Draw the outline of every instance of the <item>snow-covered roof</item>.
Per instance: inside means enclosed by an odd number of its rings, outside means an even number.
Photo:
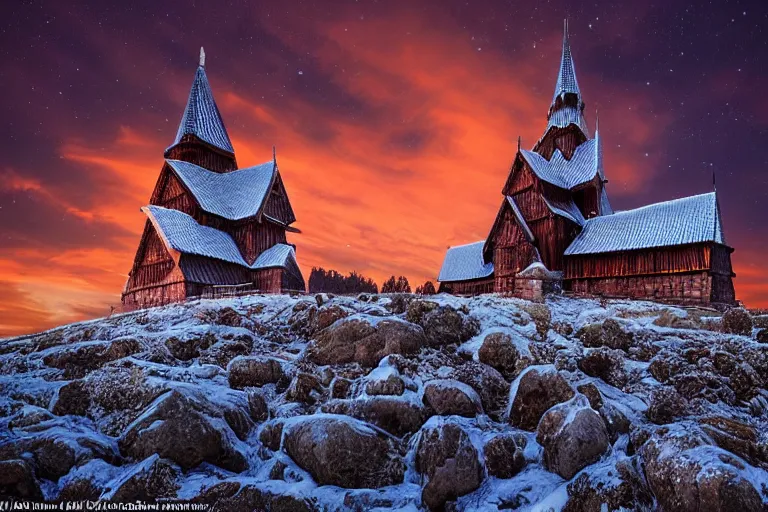
[[[725,244],[717,201],[716,194],[713,192],[654,204],[635,209],[592,218],[585,221],[582,231],[565,251],[565,255],[592,254],[641,249],[707,242]]]
[[[575,73],[575,69],[569,41],[568,29],[566,20],[564,28],[561,63],[553,99],[553,103],[558,96],[562,94],[571,93],[578,95],[580,98],[580,91]]]
[[[180,142],[183,136],[189,134],[194,135],[213,146],[233,154],[234,150],[225,127],[220,113],[216,104],[204,68],[201,64],[197,69],[186,106],[174,142],[170,145],[172,147]]]
[[[589,130],[585,119],[580,109],[572,106],[564,106],[553,112],[552,112],[548,120],[547,130],[553,126],[563,128],[571,124],[574,124],[579,127],[584,134],[589,138]]]
[[[535,174],[542,180],[564,189],[570,189],[592,180],[599,171],[598,144],[598,139],[590,139],[579,145],[570,160],[566,159],[559,149],[554,152],[550,161],[537,153],[527,150],[520,150],[523,156]]]
[[[250,269],[260,269],[286,266],[290,260],[295,260],[295,252],[292,246],[285,244],[276,244],[259,255],[252,265],[248,265],[242,256],[235,242],[229,234],[210,227],[201,225],[192,217],[180,211],[153,205],[149,205],[142,208],[157,229],[158,233],[167,246],[181,253],[199,255],[237,264]]]
[[[600,201],[600,215],[610,215],[614,213],[608,197],[607,192],[604,185],[601,190]]]
[[[188,162],[176,160],[166,160],[170,167],[195,197],[203,210],[230,220],[237,220],[257,215],[265,199],[268,195],[276,170],[275,162],[271,161],[258,165],[225,173],[216,173]]]
[[[506,199],[512,209],[513,213],[517,220],[526,238],[530,243],[534,243],[535,237],[529,227],[519,208],[514,200],[511,196],[506,196]]]
[[[585,220],[581,212],[578,207],[570,197],[567,201],[559,201],[549,198],[542,194],[542,198],[547,206],[552,212],[565,218],[581,226],[584,225]]]
[[[260,254],[251,266],[252,269],[258,269],[280,267],[285,267],[292,258],[295,262],[295,252],[292,246],[285,244],[277,244],[266,250]]]
[[[459,246],[450,247],[447,252],[438,277],[438,281],[443,282],[459,281],[484,278],[492,275],[494,270],[493,263],[484,263],[483,256],[483,248],[486,241],[481,241],[473,243]]]
[[[171,248],[182,253],[194,254],[218,259],[229,262],[247,266],[236,244],[229,234],[210,227],[201,225],[192,217],[182,212],[153,205],[149,205],[142,208],[153,223],[164,242]]]

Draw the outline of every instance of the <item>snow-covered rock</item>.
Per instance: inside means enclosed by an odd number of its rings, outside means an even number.
[[[761,342],[768,316],[739,311],[726,313],[639,301],[552,297],[540,304],[493,295],[464,298],[440,294],[425,298],[397,294],[359,298],[325,295],[319,297],[253,296],[177,304],[64,326],[36,335],[0,341],[0,496],[36,500],[192,500],[218,510],[362,511],[447,509],[456,511],[513,510],[593,511],[638,510],[767,510],[768,502],[768,344]]]

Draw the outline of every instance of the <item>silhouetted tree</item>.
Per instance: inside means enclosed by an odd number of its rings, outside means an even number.
[[[434,285],[431,281],[427,281],[422,285],[417,287],[415,293],[421,295],[432,295],[436,294],[436,291]]]
[[[405,276],[399,276],[397,280],[396,287],[396,291],[399,293],[411,293],[411,288],[407,279]]]
[[[353,271],[347,277],[334,270],[326,270],[322,268],[313,267],[310,274],[309,281],[309,293],[317,293],[322,292],[340,294],[373,293],[378,293],[378,288],[375,282],[371,278],[367,278]]]
[[[384,283],[381,288],[381,293],[397,293],[396,284],[396,279],[394,275],[387,279]]]

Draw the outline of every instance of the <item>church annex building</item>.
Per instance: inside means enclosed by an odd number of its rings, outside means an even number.
[[[566,23],[560,68],[544,134],[531,151],[519,148],[502,191],[501,205],[486,240],[449,248],[439,273],[440,291],[458,294],[498,292],[530,298],[553,282],[567,291],[583,294],[650,299],[692,304],[735,303],[731,259],[732,248],[726,245],[716,192],[662,202],[627,211],[614,212],[608,198],[602,154],[602,143],[598,125],[592,138],[583,114],[585,106],[576,77]]]

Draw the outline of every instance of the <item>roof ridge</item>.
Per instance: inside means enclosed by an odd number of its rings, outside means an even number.
[[[611,216],[619,216],[639,211],[666,204],[670,204],[683,201],[706,196],[714,195],[714,192],[708,192],[706,193],[698,194],[661,201],[654,203],[627,210],[615,211]],[[586,220],[587,222],[602,218],[607,218],[607,216],[598,216]]]

